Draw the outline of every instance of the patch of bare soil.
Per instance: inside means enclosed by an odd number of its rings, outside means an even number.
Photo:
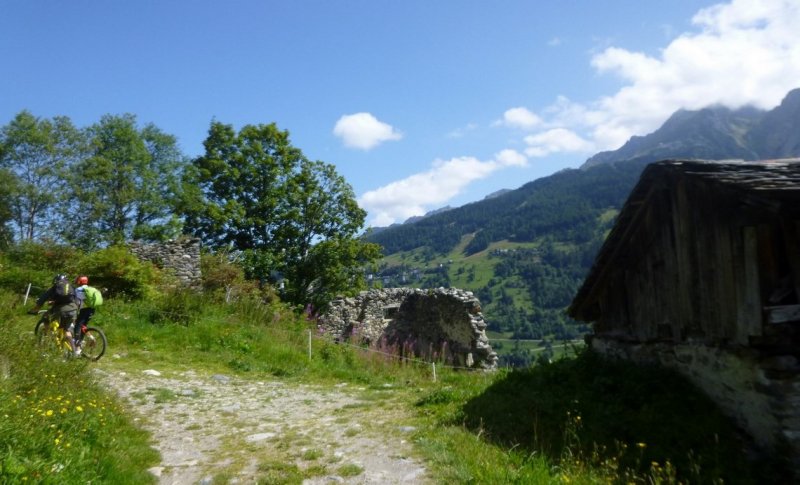
[[[199,372],[160,372],[156,369],[129,372],[98,369],[102,380],[126,400],[139,423],[153,433],[154,447],[161,452],[162,462],[151,470],[161,484],[261,483],[292,482],[303,476],[305,484],[343,483],[352,484],[377,484],[426,483],[426,471],[422,464],[411,456],[410,436],[414,430],[401,407],[392,405],[392,389],[372,391],[343,384],[330,388],[273,381],[249,381],[225,375],[205,375]]]

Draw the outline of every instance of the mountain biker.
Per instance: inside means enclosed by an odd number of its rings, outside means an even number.
[[[61,328],[65,330],[65,335],[74,350],[73,331],[78,309],[78,302],[74,287],[70,283],[67,274],[59,274],[54,277],[52,286],[40,295],[34,307],[27,312],[30,314],[37,314],[40,309],[46,302],[50,302],[51,306],[49,312],[51,319],[57,317]]]
[[[78,344],[82,336],[83,327],[88,324],[95,312],[98,306],[102,305],[103,300],[102,295],[99,290],[88,285],[89,281],[88,276],[82,275],[76,278],[75,282],[76,286],[75,290],[79,311],[75,325],[75,339]]]

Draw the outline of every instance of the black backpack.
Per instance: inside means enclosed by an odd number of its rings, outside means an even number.
[[[53,292],[53,301],[57,304],[68,304],[74,302],[74,289],[67,279],[63,279],[54,283]]]

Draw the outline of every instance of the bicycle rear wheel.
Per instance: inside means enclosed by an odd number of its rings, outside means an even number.
[[[80,342],[81,356],[91,360],[96,361],[104,355],[107,344],[107,340],[103,331],[96,327],[87,327]]]

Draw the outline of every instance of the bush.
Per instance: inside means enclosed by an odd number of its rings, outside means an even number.
[[[75,262],[79,260],[82,255],[80,250],[67,246],[59,245],[52,243],[43,243],[37,242],[25,241],[17,244],[9,248],[7,252],[7,256],[9,260],[13,261],[15,266],[22,268],[27,268],[33,270],[41,270],[50,273],[65,273],[72,274],[76,271]]]
[[[54,274],[61,273],[73,274],[75,270],[75,262],[81,257],[81,252],[71,247],[31,242],[22,242],[9,248],[6,252],[0,254],[0,288],[6,289],[17,295],[24,295],[27,290],[27,286],[31,283],[30,297],[35,299],[40,293],[50,286]]]
[[[28,284],[32,284],[29,297],[34,299],[49,286],[54,275],[50,272],[46,270],[33,270],[16,266],[10,266],[0,261],[0,287],[11,292],[16,295],[24,295],[27,290]]]
[[[217,301],[224,301],[229,302],[243,300],[257,300],[267,303],[276,301],[277,297],[271,285],[261,284],[257,281],[246,279],[245,272],[242,266],[231,259],[230,254],[223,252],[216,253],[205,253],[201,255],[202,286],[207,295]]]
[[[81,274],[89,275],[91,285],[102,289],[104,295],[109,297],[120,296],[126,299],[142,299],[156,295],[156,285],[164,282],[164,275],[150,263],[140,261],[123,246],[112,246],[87,255],[79,261],[78,268]]]
[[[201,262],[202,284],[204,289],[208,291],[215,291],[224,290],[233,285],[240,284],[245,280],[243,268],[232,261],[229,254],[223,252],[213,253],[205,252],[201,254]]]

